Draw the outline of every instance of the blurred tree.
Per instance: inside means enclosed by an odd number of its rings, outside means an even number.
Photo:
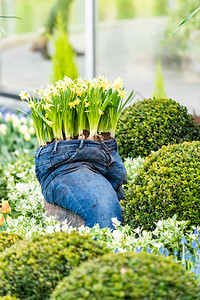
[[[172,53],[177,54],[181,57],[186,57],[190,56],[193,51],[195,56],[199,56],[199,52],[200,44],[199,40],[200,26],[200,14],[196,14],[187,24],[187,26],[183,26],[181,30],[175,35],[172,35],[174,31],[181,22],[194,11],[199,7],[200,0],[177,0],[172,8],[169,12],[169,17],[167,27],[165,33],[165,38],[164,42],[172,52]]]
[[[154,13],[156,16],[165,15],[168,13],[168,0],[155,0],[154,3]]]
[[[45,28],[45,33],[36,40],[33,44],[31,49],[35,52],[38,51],[46,58],[50,58],[47,49],[47,45],[49,37],[49,35],[53,34],[58,16],[59,14],[62,18],[64,27],[67,33],[67,31],[69,18],[70,6],[73,1],[74,0],[57,0],[51,9],[49,13]]]
[[[52,56],[51,55],[52,63],[52,75],[51,80],[53,84],[59,80],[62,80],[65,75],[69,77],[73,80],[74,80],[79,77],[78,76],[78,69],[76,61],[75,54],[71,46],[69,41],[68,34],[66,31],[66,25],[59,13],[59,16],[56,21],[55,26],[54,35],[50,35],[50,38],[52,42],[54,48],[54,52]]]
[[[123,19],[134,18],[136,15],[135,5],[134,5],[135,0],[117,0],[117,18],[119,19]]]
[[[57,22],[58,15],[61,15],[62,19],[63,25],[66,29],[67,30],[69,18],[69,14],[70,4],[74,1],[72,0],[57,0],[56,2],[50,11],[46,25],[46,31],[48,34],[52,34]]]

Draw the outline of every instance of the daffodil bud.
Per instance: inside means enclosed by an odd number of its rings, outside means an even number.
[[[9,201],[2,201],[2,208],[1,209],[2,213],[5,213],[6,214],[10,212],[10,206],[8,202]]]

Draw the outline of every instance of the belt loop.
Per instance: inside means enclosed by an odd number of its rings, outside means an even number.
[[[57,144],[58,146],[59,141],[56,141],[54,145],[53,153],[55,153],[57,149]]]
[[[101,144],[103,149],[104,149],[105,153],[109,156],[109,160],[108,165],[109,167],[110,165],[114,160],[114,158],[108,146],[102,142]]]
[[[83,146],[84,141],[83,138],[80,142],[79,148],[80,150]]]
[[[41,150],[42,152],[43,147],[39,147],[41,148],[39,149],[37,154],[36,157],[37,159],[39,157]]]
[[[108,149],[107,145],[102,142],[101,144],[103,149],[107,152],[109,152],[109,147]]]
[[[115,147],[118,152],[118,144],[116,139],[114,139],[113,141],[114,147],[115,150]]]

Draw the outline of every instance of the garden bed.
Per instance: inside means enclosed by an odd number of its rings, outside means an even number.
[[[0,267],[10,263],[7,256],[13,253],[24,258],[28,244],[28,261],[26,265],[28,272],[32,274],[32,259],[37,248],[32,247],[34,253],[30,255],[31,243],[42,244],[44,234],[44,242],[59,235],[61,240],[62,233],[69,235],[76,231],[85,239],[88,249],[91,243],[99,242],[99,249],[107,248],[113,258],[118,257],[113,254],[119,252],[119,258],[125,252],[132,257],[133,252],[136,256],[142,253],[147,261],[153,259],[158,262],[158,271],[161,265],[166,263],[166,270],[172,268],[174,274],[178,274],[180,266],[180,272],[186,276],[188,284],[193,284],[186,289],[192,293],[192,299],[198,299],[200,276],[200,229],[198,219],[198,211],[193,210],[192,217],[188,221],[187,216],[191,211],[180,210],[183,193],[189,193],[184,199],[184,206],[193,205],[200,197],[198,176],[192,177],[195,170],[199,170],[199,143],[197,131],[199,127],[190,123],[192,119],[184,112],[181,122],[185,119],[187,124],[191,124],[190,130],[191,138],[195,134],[197,141],[182,141],[175,145],[167,143],[160,149],[156,150],[152,153],[151,140],[144,139],[148,145],[140,149],[141,155],[137,157],[128,157],[124,155],[124,161],[127,173],[127,182],[125,186],[126,201],[121,202],[126,222],[123,226],[116,218],[112,219],[114,229],[104,228],[100,229],[96,224],[92,229],[82,225],[78,228],[74,228],[66,221],[62,222],[56,221],[54,216],[47,217],[45,213],[43,197],[38,183],[35,177],[33,154],[37,146],[36,136],[32,128],[32,120],[10,114],[6,116],[3,113],[0,126],[1,150],[2,155],[0,169],[1,174],[0,185],[1,208],[0,219],[0,252]],[[146,207],[151,206],[153,217],[156,210],[160,213],[160,217],[148,228],[148,217],[145,218],[141,211],[148,213],[141,204],[138,210],[132,199],[142,199],[143,195],[149,201]],[[168,122],[163,123],[163,119],[156,114],[150,123],[155,122],[161,118],[162,131],[158,130],[158,121],[154,127],[158,142],[163,140],[163,126],[168,126]],[[83,264],[82,268],[73,271],[69,280],[74,282],[74,277],[79,271],[80,278],[88,278]],[[128,265],[119,264],[120,276],[128,276],[131,269],[127,272]],[[9,283],[10,288],[9,294],[23,299],[23,295],[18,295],[13,285]],[[68,255],[71,262],[77,262],[78,258],[73,255],[75,247],[71,254],[60,253],[61,256]],[[177,201],[178,208],[174,210],[175,201],[172,191],[176,191],[180,197]],[[5,282],[0,278],[1,295],[6,294]],[[54,279],[54,287],[60,280],[59,271]],[[64,280],[55,292],[59,294],[65,284]],[[103,272],[103,259],[99,258],[97,262]],[[149,148],[151,153],[148,157],[141,154]],[[89,136],[89,131],[82,131],[86,140]],[[182,192],[181,188],[181,179],[186,186]],[[80,236],[73,241],[73,246],[80,240]],[[25,238],[26,241],[20,241],[20,247],[15,245],[18,241]],[[167,203],[166,208],[160,209],[163,203]],[[121,131],[121,141],[126,139]],[[145,122],[150,116],[147,108],[148,117],[144,117]],[[195,116],[196,123],[199,123],[199,117]],[[187,172],[183,172],[187,161]],[[161,201],[160,205],[156,202],[154,208],[154,201]],[[43,271],[41,267],[40,273],[42,279]],[[179,107],[173,103],[173,109]],[[154,100],[149,100],[143,103],[149,103]],[[89,285],[84,288],[88,293],[87,289]],[[91,250],[83,250],[87,253]],[[36,299],[39,299],[36,291]],[[142,125],[141,119],[138,124]],[[12,261],[14,267],[16,262]],[[164,191],[168,193],[166,197]],[[88,268],[93,268],[88,264]]]

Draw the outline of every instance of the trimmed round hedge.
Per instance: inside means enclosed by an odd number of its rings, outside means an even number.
[[[6,296],[0,297],[0,300],[19,300],[21,299],[8,295]]]
[[[0,253],[4,251],[6,249],[10,247],[18,241],[22,240],[23,238],[24,237],[14,234],[10,233],[0,232]]]
[[[116,131],[116,138],[118,142],[119,152],[122,158],[132,157],[135,158],[139,156],[145,157],[149,155],[152,151],[156,151],[164,145],[179,143],[186,141],[200,141],[200,125],[196,124],[193,117],[187,112],[187,108],[182,106],[174,100],[168,99],[146,99],[144,100],[138,101],[123,111],[118,123]]]
[[[142,227],[147,230],[153,230],[155,227],[155,223],[162,219],[166,219],[176,214],[178,219],[183,220],[190,220],[191,225],[200,225],[200,142],[186,142],[179,144],[164,146],[159,150],[148,157],[139,171],[133,182],[128,182],[125,187],[125,199],[122,204],[124,212],[124,220],[133,228]]]
[[[82,236],[75,232],[69,234],[61,232],[50,234],[46,234],[21,241],[18,245],[14,245],[1,254],[0,259],[0,297],[8,294],[21,298],[19,299],[43,300],[47,299],[55,287],[62,278],[68,275],[73,267],[77,266],[82,262],[90,258],[98,257],[110,252],[110,250],[104,245],[98,241],[92,240],[90,236]]]
[[[200,299],[200,287],[194,279],[194,274],[184,270],[182,266],[174,262],[168,257],[154,255],[150,255],[146,253],[135,253],[127,252],[125,253],[110,254],[98,259],[96,259],[82,264],[71,272],[69,276],[65,278],[60,282],[51,296],[49,300],[93,299],[97,300],[108,299],[132,299],[139,300],[143,299],[182,300],[195,300]]]

